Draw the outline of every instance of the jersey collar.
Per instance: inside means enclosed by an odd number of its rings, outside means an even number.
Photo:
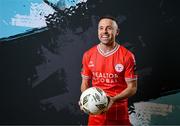
[[[118,44],[115,45],[114,49],[105,53],[104,53],[100,47],[100,43],[99,45],[98,43],[97,48],[98,51],[102,56],[107,57],[113,54],[119,49],[120,45]]]

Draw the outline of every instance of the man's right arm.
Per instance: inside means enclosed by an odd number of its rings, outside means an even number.
[[[81,92],[85,91],[88,87],[89,89],[89,83],[90,79],[84,78],[82,78],[81,88]]]
[[[86,79],[82,77],[82,81],[80,91],[81,89],[81,93],[84,92],[88,87],[89,89],[89,79],[86,78]],[[80,102],[80,100],[78,103],[80,107],[80,110],[83,111],[84,111]]]

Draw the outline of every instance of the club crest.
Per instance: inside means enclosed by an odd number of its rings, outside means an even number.
[[[116,64],[115,66],[115,70],[118,72],[122,72],[124,70],[124,66],[121,64]]]

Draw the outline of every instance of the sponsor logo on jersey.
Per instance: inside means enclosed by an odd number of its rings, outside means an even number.
[[[117,83],[118,82],[118,78],[119,78],[118,74],[108,73],[94,72],[93,73],[93,81],[96,81],[96,83],[100,83],[98,82],[103,83],[112,83],[110,84],[114,83]]]
[[[124,66],[121,64],[116,64],[115,66],[115,70],[118,72],[122,72],[124,70]]]

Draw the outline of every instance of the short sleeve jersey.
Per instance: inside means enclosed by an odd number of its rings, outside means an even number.
[[[88,79],[92,79],[92,85],[96,87],[102,88],[107,94],[109,96],[114,96],[123,91],[127,86],[127,81],[135,80],[137,79],[137,75],[135,73],[135,59],[133,53],[132,53],[124,47],[118,44],[116,44],[115,48],[109,52],[105,54],[104,54],[100,48],[100,44],[93,47],[84,53],[82,63],[82,69],[81,74],[83,78]]]

